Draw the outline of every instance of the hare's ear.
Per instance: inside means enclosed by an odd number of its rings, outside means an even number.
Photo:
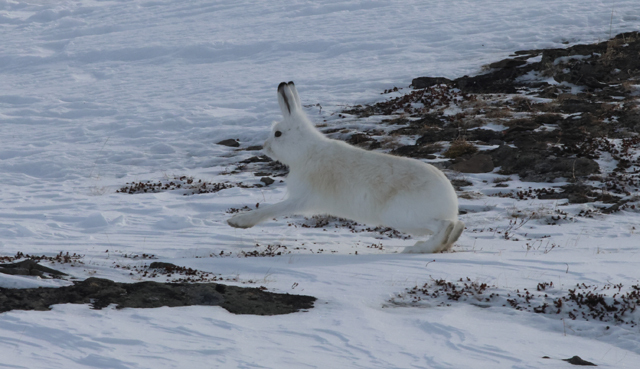
[[[287,85],[291,91],[294,101],[295,101],[296,109],[298,109],[302,110],[302,107],[300,99],[296,88],[294,84],[294,82],[290,81]]]
[[[297,91],[293,82],[285,83],[287,82],[281,82],[278,87],[278,100],[282,113],[285,118],[294,114],[301,111],[302,109],[299,97]]]

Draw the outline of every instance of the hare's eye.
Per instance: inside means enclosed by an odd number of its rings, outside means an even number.
[[[282,134],[282,132],[280,131],[276,131],[275,133],[275,137],[280,137]]]

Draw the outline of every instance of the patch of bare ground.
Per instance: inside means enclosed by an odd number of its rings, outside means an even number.
[[[216,283],[163,283],[150,281],[134,283],[121,283],[99,278],[89,278],[69,286],[54,288],[36,288],[20,289],[0,288],[0,313],[15,310],[50,310],[52,305],[72,303],[77,304],[90,304],[93,309],[101,309],[115,303],[117,309],[126,308],[149,308],[199,305],[210,306],[220,306],[234,314],[276,315],[296,312],[312,308],[316,299],[310,296],[285,294],[269,292],[262,289],[232,286]]]
[[[235,187],[248,188],[258,188],[267,186],[273,183],[274,180],[266,176],[259,180],[263,183],[252,184],[221,182],[211,182],[200,179],[197,180],[192,177],[182,176],[175,176],[172,178],[156,181],[141,181],[128,183],[124,186],[118,189],[115,193],[131,194],[154,193],[169,191],[181,192],[185,196],[209,193],[215,193],[227,189]]]
[[[566,289],[557,288],[553,282],[540,282],[533,288],[506,290],[493,285],[472,280],[468,278],[461,278],[453,282],[442,279],[433,280],[422,285],[418,285],[394,296],[388,301],[392,304],[403,306],[449,306],[458,302],[464,302],[487,308],[506,307],[518,310],[575,320],[595,321],[634,328],[640,324],[640,316],[636,308],[640,303],[640,285],[636,283],[623,290],[623,284],[590,285],[582,283]]]

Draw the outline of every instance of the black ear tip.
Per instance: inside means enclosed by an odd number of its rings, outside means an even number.
[[[278,86],[278,89],[277,89],[279,93],[286,85],[287,87],[287,83],[285,82],[281,82]]]
[[[293,86],[295,86],[293,81],[289,81],[288,84],[288,85]]]

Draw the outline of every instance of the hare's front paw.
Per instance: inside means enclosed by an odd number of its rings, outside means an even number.
[[[253,227],[256,223],[253,219],[253,218],[252,214],[248,213],[244,213],[246,214],[238,214],[227,220],[227,223],[231,226],[235,228],[248,228]]]

